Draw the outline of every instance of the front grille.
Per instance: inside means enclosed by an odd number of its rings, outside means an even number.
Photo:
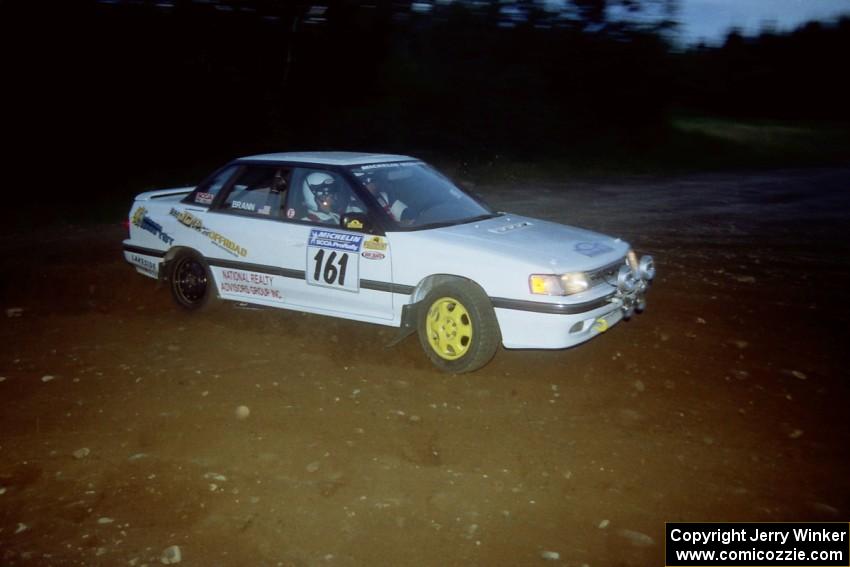
[[[625,256],[619,260],[610,264],[594,270],[588,271],[587,274],[591,287],[595,286],[601,283],[605,282],[616,286],[617,282],[617,275],[620,268],[626,261]]]

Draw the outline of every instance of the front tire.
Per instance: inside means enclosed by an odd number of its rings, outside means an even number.
[[[417,327],[421,346],[433,364],[443,371],[457,374],[471,372],[482,367],[492,359],[501,341],[498,323],[490,301],[482,289],[473,283],[462,280],[453,280],[435,286],[427,295],[419,309]]]
[[[169,285],[173,298],[177,304],[188,310],[195,311],[208,309],[217,302],[217,293],[210,269],[208,265],[201,255],[194,251],[187,250],[179,252],[169,264]]]

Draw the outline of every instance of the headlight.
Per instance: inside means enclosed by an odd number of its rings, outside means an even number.
[[[589,283],[586,274],[579,272],[559,275],[533,274],[529,277],[529,288],[532,294],[549,295],[569,295],[582,292],[588,289]]]
[[[588,289],[589,283],[586,274],[579,272],[574,273],[566,273],[561,276],[561,281],[565,294],[568,295],[579,293]]]

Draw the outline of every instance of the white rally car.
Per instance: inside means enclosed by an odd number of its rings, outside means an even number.
[[[423,162],[407,156],[336,152],[268,154],[238,159],[221,168],[197,186],[146,192],[137,196],[130,213],[129,237],[123,244],[125,258],[139,273],[167,283],[177,303],[190,311],[207,307],[220,299],[345,318],[400,328],[394,343],[415,331],[430,360],[443,371],[458,373],[476,370],[491,360],[500,343],[507,348],[559,349],[583,343],[645,307],[644,295],[656,269],[650,255],[638,259],[626,242],[582,229],[495,211]]]

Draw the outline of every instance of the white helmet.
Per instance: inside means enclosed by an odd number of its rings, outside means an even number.
[[[305,206],[309,211],[314,212],[319,210],[318,202],[334,190],[334,181],[333,177],[326,173],[318,172],[313,172],[307,176],[304,181],[302,190]]]

